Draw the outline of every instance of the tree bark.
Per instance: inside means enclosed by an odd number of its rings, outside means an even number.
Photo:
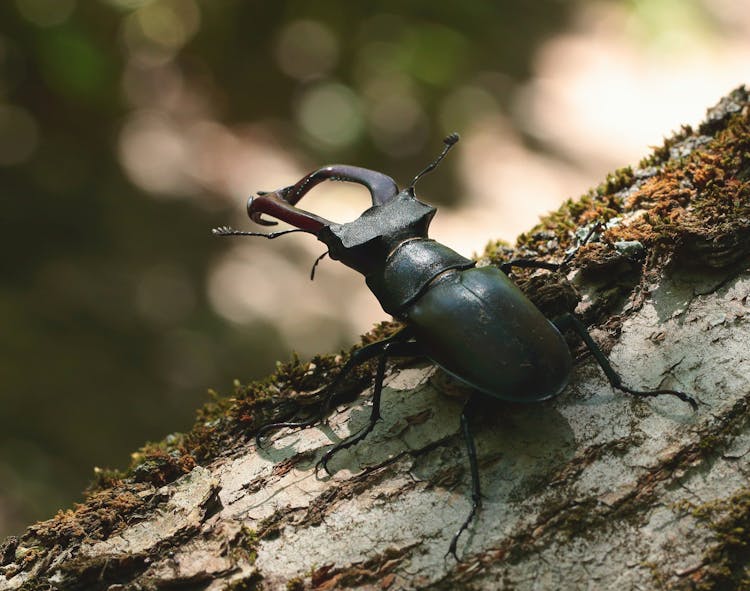
[[[513,255],[558,260],[564,248],[577,242],[574,231],[596,220],[607,220],[607,228],[576,253],[567,276],[542,271],[518,277],[530,297],[548,314],[575,307],[628,386],[641,389],[672,388],[688,392],[701,401],[697,412],[676,397],[636,398],[612,389],[594,359],[586,356],[576,364],[570,385],[554,400],[527,406],[486,400],[474,424],[482,489],[482,507],[458,543],[459,563],[446,554],[449,542],[471,508],[470,473],[458,420],[467,392],[426,362],[397,365],[386,377],[381,420],[366,440],[334,456],[331,478],[314,470],[324,450],[368,423],[370,387],[355,380],[362,394],[334,409],[325,423],[302,431],[282,430],[261,450],[251,436],[262,425],[320,401],[316,387],[330,378],[342,361],[331,356],[289,365],[263,383],[237,387],[235,395],[200,411],[194,431],[143,449],[128,474],[103,473],[84,504],[30,527],[20,539],[10,537],[0,548],[0,589],[153,589],[176,585],[199,589],[750,589],[748,530],[750,526],[750,353],[750,270],[750,101],[744,87],[723,98],[697,130],[685,128],[636,168],[619,171],[581,201],[569,203],[520,240],[515,250],[493,244],[479,264],[492,264]]]

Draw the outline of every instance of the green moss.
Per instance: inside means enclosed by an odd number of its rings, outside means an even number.
[[[638,167],[644,169],[651,167],[658,167],[667,162],[670,158],[671,149],[678,144],[694,134],[692,127],[688,125],[683,125],[680,130],[668,138],[666,138],[661,146],[654,148],[652,154],[640,161]]]
[[[131,520],[133,516],[144,509],[150,497],[146,490],[146,484],[120,483],[111,488],[90,492],[85,503],[78,504],[72,509],[61,511],[51,519],[40,522],[30,527],[21,539],[15,551],[14,561],[19,565],[18,571],[28,571],[51,553],[58,549],[76,545],[85,540],[90,541],[103,540],[120,530]]]
[[[158,442],[149,442],[138,451],[131,454],[131,465],[127,475],[136,482],[146,482],[155,486],[162,486],[173,481],[192,470],[196,465],[195,459],[188,450],[185,444],[185,436],[181,434],[173,434]]]
[[[563,510],[549,511],[549,520],[554,520],[554,534],[565,540],[569,540],[579,536],[585,536],[593,530],[604,523],[610,517],[604,515],[598,502],[594,499],[587,499],[571,505],[566,499]],[[543,515],[540,520],[548,522],[547,515]],[[551,515],[559,515],[556,519]]]
[[[260,591],[263,587],[262,583],[263,579],[262,575],[257,571],[255,571],[248,576],[234,581],[225,587],[225,591]]]
[[[61,511],[52,519],[35,524],[29,528],[29,536],[25,536],[23,540],[34,539],[46,547],[65,546],[71,542],[84,539],[95,540],[104,539],[119,528],[122,521],[144,507],[147,497],[139,494],[138,487],[118,487],[91,494],[86,503],[76,505],[74,509]]]
[[[703,553],[702,566],[690,581],[677,587],[690,588],[703,591],[750,589],[750,516],[750,490],[744,489],[726,499],[721,499],[700,505],[694,505],[687,502],[683,503],[681,508],[706,525],[716,534],[716,541]]]
[[[708,434],[701,438],[699,442],[699,446],[700,450],[706,453],[710,453],[714,450],[723,448],[727,440],[727,436],[723,434]]]
[[[598,196],[603,196],[617,193],[631,186],[635,179],[632,167],[629,166],[618,169],[612,173],[608,173],[605,181],[597,187],[595,191]]]
[[[89,485],[84,493],[87,497],[97,491],[114,487],[120,485],[127,476],[127,472],[117,469],[112,469],[96,467],[94,469],[94,479]]]
[[[528,257],[559,262],[564,251],[576,245],[576,230],[594,221],[605,222],[615,217],[627,218],[627,224],[615,224],[604,232],[599,242],[580,249],[569,267],[587,270],[602,270],[595,275],[613,275],[606,270],[623,258],[613,248],[616,242],[636,241],[643,245],[644,261],[633,261],[632,271],[657,269],[667,260],[725,268],[750,254],[750,112],[745,89],[741,88],[731,94],[728,107],[711,111],[711,126],[701,126],[701,137],[689,127],[684,127],[670,138],[647,159],[640,163],[640,168],[659,167],[639,180],[631,168],[620,169],[608,175],[604,183],[576,200],[568,200],[557,210],[544,217],[532,230],[519,236],[515,250],[495,241],[488,244],[484,256],[496,265],[513,258]],[[631,283],[622,287],[622,297],[636,286]],[[557,247],[553,250],[547,247],[551,242]],[[600,311],[605,314],[611,310],[607,307]]]
[[[503,240],[497,239],[487,243],[482,254],[473,256],[476,259],[486,259],[491,263],[497,266],[509,260],[513,257],[514,250],[509,243]]]
[[[232,552],[236,559],[243,559],[251,565],[254,564],[257,558],[257,547],[260,539],[256,531],[243,525],[240,531],[231,542]]]

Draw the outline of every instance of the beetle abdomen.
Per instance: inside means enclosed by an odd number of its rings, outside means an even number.
[[[497,267],[483,267],[449,272],[438,278],[414,304],[408,308],[406,315],[417,341],[423,345],[428,356],[447,371],[469,385],[496,398],[524,402],[538,401],[555,396],[566,386],[573,363],[566,342],[560,333],[507,277]]]

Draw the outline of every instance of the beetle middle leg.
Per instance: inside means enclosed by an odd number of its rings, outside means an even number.
[[[374,385],[372,408],[367,426],[354,435],[338,443],[325,453],[317,464],[316,469],[323,467],[326,473],[331,474],[328,468],[328,463],[337,452],[350,447],[362,440],[371,432],[377,422],[381,418],[380,411],[380,406],[387,359],[394,356],[417,357],[423,354],[422,347],[415,341],[399,341],[390,339],[383,347],[379,357]],[[402,334],[398,333],[394,337]]]
[[[404,341],[410,337],[410,333],[405,328],[390,337],[367,345],[354,351],[336,376],[325,388],[328,392],[320,411],[304,421],[270,423],[264,426],[256,433],[256,444],[262,448],[264,436],[268,433],[283,428],[304,428],[312,426],[321,421],[328,413],[332,404],[338,393],[337,389],[355,367],[383,354],[384,350],[392,343]]]
[[[476,399],[473,394],[465,404],[460,419],[461,428],[467,450],[469,460],[472,483],[472,507],[469,514],[452,538],[446,556],[451,553],[457,562],[460,562],[456,551],[459,538],[469,525],[474,518],[481,504],[481,494],[478,463],[475,443],[470,423],[473,407],[472,402]]]
[[[684,392],[668,389],[663,389],[642,391],[629,388],[623,384],[620,376],[612,367],[609,361],[591,336],[583,323],[573,313],[567,313],[557,318],[553,322],[561,332],[567,329],[572,329],[579,335],[595,358],[597,362],[604,372],[612,387],[632,395],[640,397],[655,397],[661,395],[672,395],[689,404],[693,410],[697,410],[698,404],[694,398]]]

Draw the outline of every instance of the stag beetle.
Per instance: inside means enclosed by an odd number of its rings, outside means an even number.
[[[429,238],[427,230],[437,209],[418,200],[415,195],[416,182],[440,163],[460,137],[454,133],[445,138],[442,153],[415,177],[409,187],[400,191],[394,179],[380,172],[347,165],[329,165],[309,174],[292,186],[248,198],[247,211],[252,221],[267,226],[278,223],[261,216],[266,213],[295,227],[291,229],[268,234],[235,230],[226,226],[212,230],[217,235],[262,236],[271,239],[293,232],[312,233],[329,248],[315,263],[312,271],[325,254],[363,274],[369,287],[386,312],[403,322],[406,327],[391,337],[356,350],[330,385],[330,392],[321,414],[299,422],[277,423],[265,426],[257,435],[259,446],[263,435],[280,427],[306,427],[315,424],[327,413],[337,385],[356,365],[377,357],[372,410],[367,427],[324,453],[319,463],[328,473],[328,463],[335,453],[364,439],[380,418],[380,403],[387,358],[395,356],[425,356],[475,391],[504,401],[535,402],[555,397],[566,387],[572,370],[572,358],[562,332],[570,328],[581,337],[601,367],[612,387],[636,396],[674,395],[696,408],[696,401],[685,393],[672,390],[637,391],[626,386],[576,316],[569,313],[549,321],[507,276],[513,267],[559,270],[571,257],[558,264],[526,259],[511,260],[500,267],[477,267],[474,261]],[[296,207],[297,201],[324,180],[354,182],[365,186],[371,194],[372,206],[351,223],[337,224]],[[470,424],[471,396],[461,413],[460,424],[468,454],[472,483],[472,510],[451,540],[448,552],[458,560],[456,549],[459,537],[474,518],[481,501],[477,456]]]

